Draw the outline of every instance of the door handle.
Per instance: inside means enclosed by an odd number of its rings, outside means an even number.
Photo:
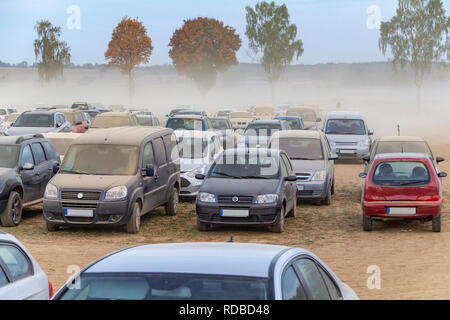
[[[35,176],[40,176],[40,173],[35,173]]]

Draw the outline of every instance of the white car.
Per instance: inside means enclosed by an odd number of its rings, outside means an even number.
[[[8,117],[8,115],[12,114],[16,112],[16,110],[12,108],[7,108],[1,107],[0,110],[0,122],[6,121]]]
[[[14,236],[7,234],[0,230],[0,300],[47,300],[51,298],[53,294],[53,290],[52,285],[45,274],[27,250]]]

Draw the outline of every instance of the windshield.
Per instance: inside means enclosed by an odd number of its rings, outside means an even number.
[[[420,141],[396,142],[379,142],[376,150],[376,154],[387,153],[422,153],[432,155],[430,150],[428,146],[424,141]]]
[[[200,119],[188,119],[174,118],[170,118],[172,119],[168,119],[167,126],[165,127],[175,130],[180,130],[178,129],[185,130],[198,130],[202,131],[203,129],[203,121]]]
[[[283,138],[279,140],[279,149],[283,150],[287,153],[288,157],[292,160],[323,160],[324,158],[321,140],[317,139],[305,138]]]
[[[12,127],[53,127],[53,114],[30,114],[24,113],[26,114],[21,114],[14,123]]]
[[[289,126],[292,130],[298,130],[302,129],[299,119],[285,118],[286,119],[282,119],[287,122]]]
[[[125,116],[102,116],[100,117],[95,117],[93,121],[92,120],[91,128],[111,128],[116,127],[131,126],[131,122],[129,117]]]
[[[375,185],[390,186],[415,186],[427,184],[430,182],[430,175],[427,166],[423,162],[413,161],[394,161],[390,162],[382,162],[378,164],[373,174],[373,180]]]
[[[248,277],[233,277],[204,275],[200,274],[192,275],[180,274],[139,274],[117,275],[85,274],[81,276],[78,287],[67,289],[60,298],[62,300],[238,300],[268,300],[268,283],[267,279],[254,278]]]
[[[256,124],[252,124],[247,127],[247,128],[244,133],[245,136],[271,136],[276,132],[282,129],[280,124],[259,124],[261,125]]]
[[[87,104],[80,104],[76,103],[72,105],[71,108],[74,109],[78,109],[85,110],[89,109],[89,105]]]
[[[222,130],[224,130],[231,129],[229,125],[227,120],[223,119],[211,119],[213,129]]]
[[[0,109],[0,115],[6,115],[7,113],[5,109]]]
[[[228,153],[224,153],[214,164],[210,173],[210,177],[219,178],[254,178],[277,179],[279,175],[279,160],[278,156],[274,155],[252,153],[239,155],[232,152]]]
[[[62,172],[68,173],[81,174],[108,175],[132,175],[136,174],[139,155],[138,147],[121,145],[71,145],[66,154],[62,166]]]
[[[326,134],[332,134],[353,135],[365,135],[366,131],[364,121],[359,119],[331,119],[327,121]]]
[[[0,167],[7,168],[11,168],[15,167],[17,160],[18,147],[16,146],[4,146],[0,145]]]
[[[182,137],[177,140],[178,144],[179,152],[179,158],[195,159],[199,159],[206,158],[208,154],[208,142],[201,138],[186,137]]]

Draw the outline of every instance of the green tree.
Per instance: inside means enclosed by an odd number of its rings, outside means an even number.
[[[414,74],[414,82],[416,87],[418,108],[420,108],[421,100],[421,92],[425,75],[430,72],[433,63],[442,59],[448,52],[447,38],[450,28],[450,20],[447,16],[441,0],[399,0],[399,5],[395,15],[390,21],[381,23],[379,44],[379,48],[385,57],[389,51],[392,55],[392,61],[394,69],[410,67]]]
[[[61,34],[61,27],[53,26],[48,20],[43,20],[36,23],[35,27],[38,37],[34,42],[34,46],[35,56],[38,63],[39,80],[48,82],[56,79],[60,76],[63,77],[63,68],[70,64],[71,55],[70,53],[70,49],[64,41],[60,40]]]
[[[290,23],[290,17],[286,5],[276,5],[273,1],[269,3],[264,1],[256,4],[255,8],[248,6],[246,8],[246,18],[247,24],[245,33],[249,40],[249,46],[256,56],[260,56],[260,62],[267,76],[272,88],[272,100],[275,101],[275,85],[288,65],[292,62],[294,58],[297,59],[303,54],[303,44],[301,40],[296,40],[297,32],[297,26]]]

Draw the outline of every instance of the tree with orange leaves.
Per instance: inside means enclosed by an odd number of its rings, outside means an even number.
[[[230,66],[237,64],[236,52],[241,48],[241,39],[235,32],[234,28],[228,26],[224,26],[223,22],[210,18],[200,17],[192,20],[185,20],[183,26],[175,31],[170,41],[169,45],[171,48],[169,54],[176,68],[178,74],[187,76],[193,79],[197,85],[203,96],[214,86],[218,72],[224,72],[228,70]]]
[[[133,69],[140,64],[149,62],[149,60],[153,50],[152,42],[147,33],[146,29],[140,21],[126,17],[124,17],[121,22],[117,25],[112,34],[112,39],[108,45],[108,49],[105,54],[105,58],[109,61],[108,66],[116,66],[120,69],[121,73],[128,75],[129,79],[129,87],[130,101],[134,93],[134,82]]]

